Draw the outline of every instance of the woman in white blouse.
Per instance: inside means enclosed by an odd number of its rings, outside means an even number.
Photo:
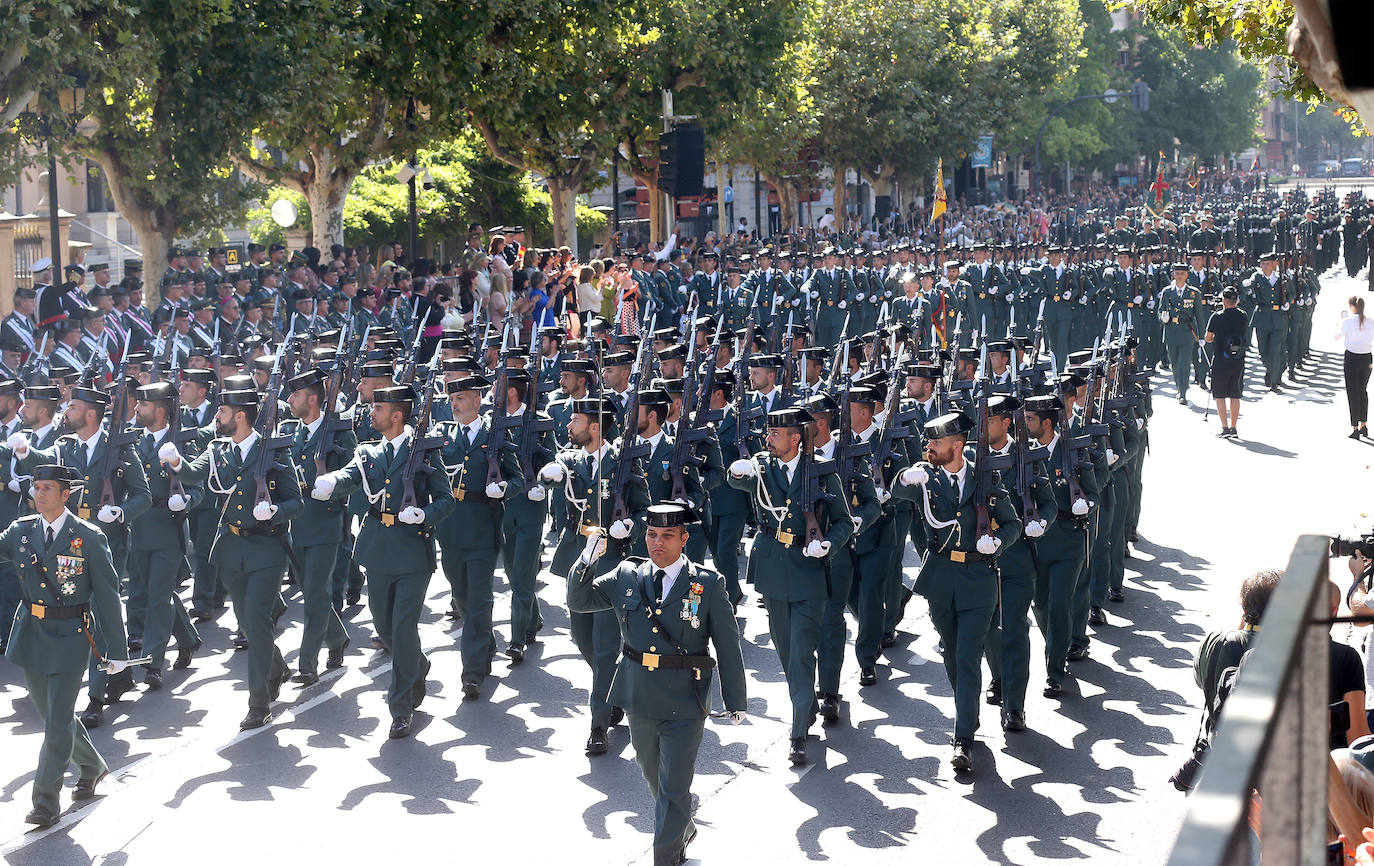
[[[1349,301],[1349,311],[1343,314],[1341,325],[1345,348],[1344,361],[1344,376],[1352,430],[1348,438],[1370,438],[1367,426],[1368,404],[1368,385],[1371,374],[1371,363],[1374,358],[1374,322],[1365,316],[1365,299],[1360,296],[1350,296]]]

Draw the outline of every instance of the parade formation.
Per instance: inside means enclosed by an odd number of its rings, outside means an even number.
[[[809,764],[808,739],[844,721],[840,668],[851,652],[862,695],[885,686],[880,670],[913,605],[927,605],[954,700],[945,708],[953,770],[975,773],[973,748],[986,706],[1009,735],[1035,728],[1026,693],[1068,701],[1064,686],[1117,606],[1133,604],[1124,579],[1145,496],[1143,464],[1180,443],[1150,441],[1153,386],[1170,381],[1179,404],[1221,382],[1232,347],[1212,339],[1211,317],[1231,303],[1242,310],[1269,389],[1289,387],[1307,362],[1320,276],[1344,258],[1352,276],[1368,262],[1374,210],[1360,193],[1250,190],[1159,206],[1104,195],[1096,207],[1064,199],[1035,213],[961,206],[930,225],[603,250],[609,315],[580,310],[574,283],[582,264],[554,250],[524,280],[546,296],[531,312],[466,303],[434,262],[364,269],[305,250],[253,245],[236,271],[220,250],[173,249],[151,310],[139,261],[68,267],[60,282],[43,259],[0,327],[0,603],[9,660],[19,667],[45,729],[28,822],[47,828],[60,820],[67,765],[80,771],[72,800],[93,798],[108,769],[87,735],[114,702],[157,701],[167,669],[192,666],[203,646],[196,627],[229,604],[246,665],[244,730],[269,725],[286,681],[308,687],[361,655],[344,622],[361,602],[372,612],[371,646],[393,661],[385,692],[392,738],[407,737],[432,688],[418,627],[438,574],[449,588],[447,616],[461,627],[461,701],[482,701],[499,655],[511,664],[499,677],[518,691],[527,650],[541,638],[540,578],[566,580],[571,636],[587,668],[586,754],[604,755],[622,720],[654,801],[654,862],[679,863],[695,835],[690,785],[706,719],[745,720],[747,683],[735,610],[760,604],[790,701],[788,762]],[[304,600],[301,646],[283,647],[277,639],[288,586]],[[495,630],[498,573],[510,588],[509,632]],[[525,261],[514,232],[496,231],[510,267]],[[1031,628],[1043,634],[1044,657],[1032,657]]]

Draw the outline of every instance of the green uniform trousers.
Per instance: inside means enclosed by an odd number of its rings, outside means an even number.
[[[896,510],[895,519],[895,536],[890,553],[892,558],[887,570],[887,575],[884,593],[884,634],[895,634],[903,616],[906,605],[912,594],[903,584],[903,561],[906,539],[913,534],[914,512],[906,502],[900,502]],[[924,552],[918,548],[918,553]]]
[[[170,639],[175,637],[178,647],[194,645],[197,633],[177,592],[185,556],[177,549],[161,550],[133,550],[130,555],[130,572],[143,588],[145,618],[141,625],[143,640],[142,654],[150,657],[149,668],[164,669],[165,655]]]
[[[342,648],[348,637],[340,618],[333,605],[333,576],[338,547],[336,541],[294,548],[297,561],[303,572],[301,589],[304,607],[303,628],[300,653],[297,662],[299,670],[303,673],[318,673],[319,652],[324,645],[334,651]]]
[[[847,622],[845,615],[855,578],[854,557],[849,545],[831,560],[831,572],[828,593],[821,617],[819,642],[817,648],[817,677],[819,694],[838,694],[844,654],[847,643]]]
[[[669,719],[654,719],[632,713],[628,717],[631,740],[638,762],[655,803],[653,854],[653,866],[676,866],[680,862],[683,845],[694,832],[690,790],[695,771],[695,763],[703,733],[705,720],[701,718]]]
[[[543,531],[546,515],[545,504],[527,501],[521,504],[517,499],[506,504],[502,520],[502,559],[511,594],[510,644],[527,644],[526,635],[540,632],[543,622],[538,597],[537,577],[540,569]]]
[[[728,596],[732,602],[737,602],[743,595],[739,571],[739,547],[745,528],[745,513],[712,516],[708,537],[713,566],[725,579]]]
[[[493,582],[496,560],[496,550],[469,552],[455,546],[446,546],[440,541],[443,550],[442,567],[455,593],[455,601],[461,599],[461,608],[464,612],[463,631],[460,641],[462,664],[462,682],[472,682],[480,685],[490,673],[492,660],[496,651],[496,641],[493,625]]]
[[[1086,529],[1071,529],[1077,542],[1068,546],[1068,555],[1062,558],[1047,558],[1045,547],[1041,547],[1034,592],[1033,609],[1037,623],[1044,637],[1047,681],[1061,685],[1066,672],[1068,651],[1073,637],[1073,603],[1085,562]]]
[[[396,574],[377,574],[369,572],[367,576],[368,603],[379,638],[389,647],[392,658],[392,676],[387,695],[387,701],[393,718],[408,716],[413,712],[413,691],[429,672],[430,664],[422,651],[418,631],[419,620],[424,607],[430,576],[429,572],[412,572]]]
[[[816,696],[817,657],[825,599],[809,599],[789,602],[765,597],[765,608],[768,614],[770,636],[779,657],[787,683],[792,708],[790,738],[805,737],[818,711]]]
[[[999,606],[991,619],[985,643],[985,653],[992,678],[1001,682],[1003,699],[1002,710],[1004,714],[1009,711],[1024,712],[1030,661],[1029,612],[1035,592],[1036,582],[1033,570],[1003,567],[1001,573]]]
[[[60,796],[64,774],[69,764],[75,763],[82,778],[94,778],[106,771],[107,765],[95,749],[86,730],[74,715],[75,703],[81,688],[81,671],[53,674],[30,674],[26,669],[25,680],[29,695],[44,725],[44,738],[34,782],[32,800],[34,807],[56,815],[61,813]]]
[[[1170,366],[1179,397],[1186,397],[1191,380],[1192,360],[1195,344],[1191,343],[1173,343],[1167,344],[1167,353]]]
[[[970,594],[966,604],[957,592],[954,605],[930,602],[930,617],[943,645],[943,659],[947,676],[954,693],[956,714],[954,740],[972,740],[978,728],[982,686],[981,679],[984,640],[995,609],[995,601],[989,602]]]
[[[609,727],[612,709],[609,699],[610,689],[621,653],[622,640],[619,625],[614,612],[607,610],[589,614],[579,613],[570,613],[571,636],[582,657],[592,669],[592,686],[590,696],[591,727]]]
[[[273,615],[277,604],[281,603],[280,588],[283,571],[281,565],[247,571],[225,568],[219,570],[220,577],[228,591],[239,628],[247,643],[249,708],[265,710],[270,707],[269,681],[286,679],[288,670],[281,653],[275,642]]]

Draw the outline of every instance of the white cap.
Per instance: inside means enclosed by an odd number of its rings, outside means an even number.
[[[51,258],[45,257],[36,261],[31,265],[30,270],[31,274],[37,274],[49,270],[52,266]]]

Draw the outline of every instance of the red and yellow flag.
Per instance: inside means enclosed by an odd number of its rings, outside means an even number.
[[[930,220],[932,223],[946,212],[947,202],[947,198],[943,182],[942,162],[942,158],[937,158],[937,175],[936,179],[933,199],[934,199]]]

